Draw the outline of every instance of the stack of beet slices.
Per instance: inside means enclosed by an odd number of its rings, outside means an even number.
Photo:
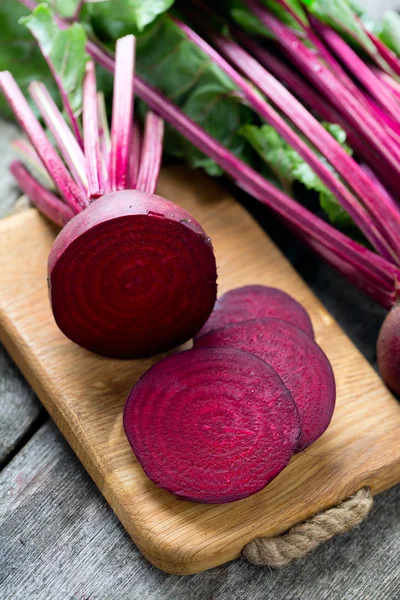
[[[218,302],[208,321],[196,337],[193,349],[167,357],[151,368],[138,382],[130,393],[124,412],[124,428],[131,447],[149,478],[159,486],[185,499],[207,503],[223,503],[241,499],[260,491],[283,470],[294,453],[304,450],[320,437],[329,425],[335,405],[335,383],[332,368],[326,356],[314,340],[313,328],[308,314],[300,304],[282,291],[264,286],[249,286],[227,292]]]

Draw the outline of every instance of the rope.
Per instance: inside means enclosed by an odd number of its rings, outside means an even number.
[[[248,561],[256,565],[277,568],[287,565],[300,558],[335,536],[346,533],[361,523],[367,516],[373,506],[373,497],[370,489],[365,487],[336,506],[314,516],[302,523],[294,526],[287,532],[277,537],[266,537],[253,540],[244,547],[243,554]]]

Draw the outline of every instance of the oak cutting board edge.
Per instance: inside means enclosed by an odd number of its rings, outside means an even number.
[[[179,168],[170,168],[163,171],[158,192],[184,206],[201,222],[213,241],[218,263],[221,293],[233,287],[250,283],[261,283],[282,288],[296,297],[310,312],[318,341],[332,362],[338,386],[338,403],[331,426],[321,439],[307,451],[294,457],[286,470],[266,489],[250,498],[226,505],[203,505],[179,500],[150,482],[131,452],[122,428],[122,410],[127,393],[134,382],[156,359],[141,361],[116,361],[93,355],[69,342],[55,326],[47,298],[46,263],[56,230],[33,209],[0,221],[0,338],[138,547],[153,564],[168,572],[180,574],[194,573],[236,558],[246,543],[256,537],[279,534],[294,524],[337,503],[364,485],[369,485],[376,494],[400,481],[400,405],[388,391],[372,368],[280,252],[246,211],[215,183],[202,175]]]

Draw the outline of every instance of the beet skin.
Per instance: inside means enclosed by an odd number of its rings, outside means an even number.
[[[251,285],[229,291],[219,298],[210,317],[195,339],[196,340],[211,331],[216,330],[229,324],[259,318],[272,317],[284,320],[296,326],[314,339],[314,334],[312,325],[309,315],[302,305],[283,291],[275,288],[259,285]]]
[[[325,354],[311,338],[295,326],[280,319],[267,318],[252,320],[228,325],[216,331],[211,332],[198,340],[195,348],[231,347],[254,354],[269,364],[275,369],[290,392],[299,410],[302,431],[297,450],[304,450],[320,437],[330,423],[335,404],[335,381],[331,366]]]
[[[299,414],[293,399],[275,371],[259,358],[237,350],[224,348],[192,350],[173,355],[159,362],[143,375],[131,392],[124,410],[124,428],[131,447],[149,478],[159,486],[184,499],[207,503],[224,503],[245,498],[263,489],[287,464],[297,446],[300,432]]]
[[[377,352],[378,364],[381,375],[385,382],[391,390],[400,396],[400,304],[396,304],[390,311],[385,320],[380,331],[377,344]]]
[[[188,340],[196,334],[210,315],[216,299],[216,264],[212,247],[202,228],[185,210],[160,197],[136,191],[120,191],[105,195],[75,217],[66,225],[57,238],[50,254],[48,272],[51,304],[56,322],[65,335],[80,346],[102,355],[121,358],[134,358],[152,355],[172,348]]]

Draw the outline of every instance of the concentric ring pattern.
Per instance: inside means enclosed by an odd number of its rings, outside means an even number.
[[[126,214],[116,218],[107,218],[72,237],[70,229],[65,228],[59,236],[68,235],[73,241],[63,244],[63,249],[49,272],[50,295],[54,317],[60,329],[73,341],[87,349],[107,356],[133,358],[152,355],[173,347],[191,338],[206,321],[214,305],[216,293],[216,270],[214,254],[209,241],[183,221],[149,213],[145,214]],[[85,212],[74,219],[86,218]]]
[[[139,381],[133,389],[126,404],[124,415],[124,428],[133,450],[148,476],[159,486],[185,499],[209,503],[222,503],[246,497],[262,489],[286,466],[296,447],[300,431],[298,411],[293,400],[277,374],[271,367],[256,357],[233,349],[206,349],[188,351],[168,357],[151,368]]]

